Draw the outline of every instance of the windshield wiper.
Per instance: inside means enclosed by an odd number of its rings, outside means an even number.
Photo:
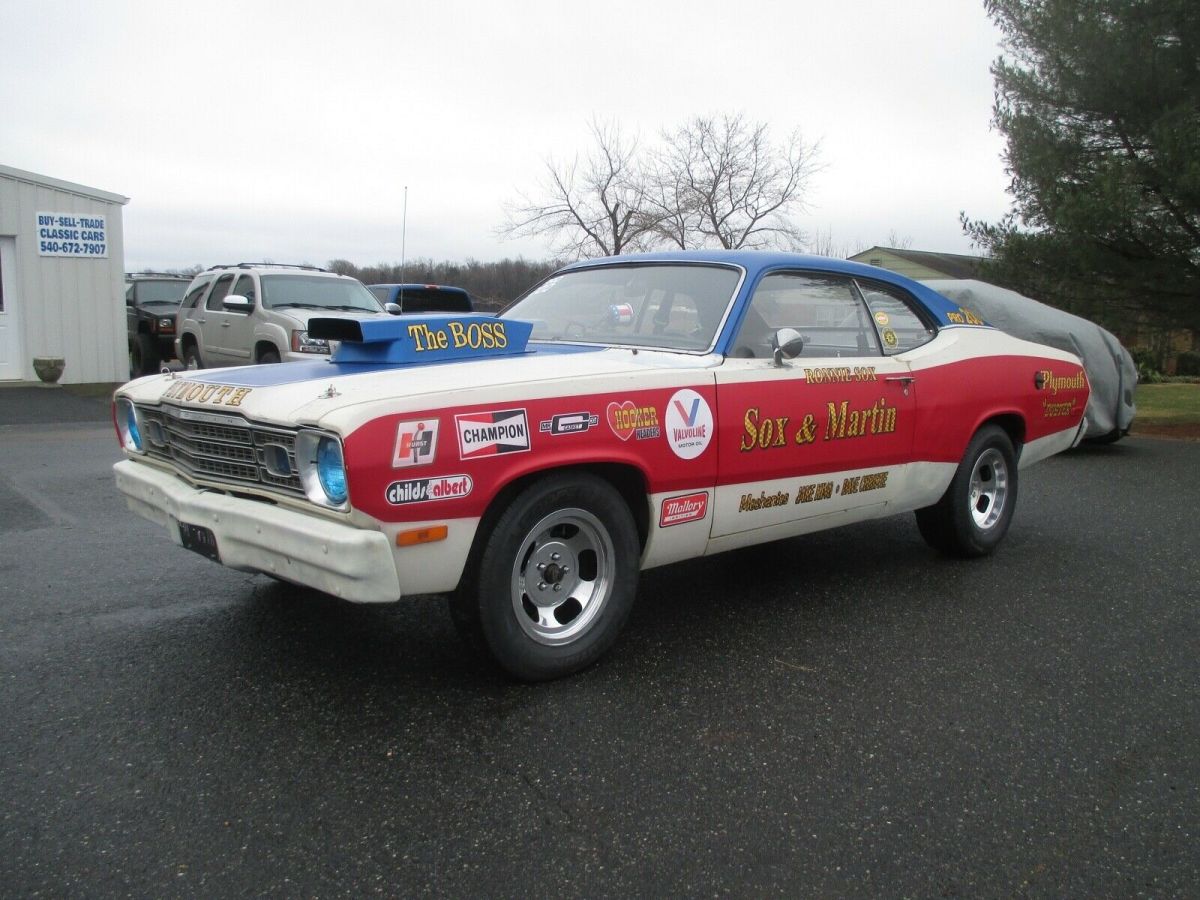
[[[270,306],[274,309],[289,307],[312,309],[319,309],[323,307],[309,303],[301,302],[290,302],[275,303]]]

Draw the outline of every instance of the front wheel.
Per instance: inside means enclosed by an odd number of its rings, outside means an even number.
[[[184,348],[183,355],[183,363],[186,370],[193,371],[201,369],[204,367],[197,348],[194,344],[189,344]]]
[[[949,487],[936,505],[916,511],[916,517],[920,533],[929,545],[947,555],[962,557],[977,557],[991,554],[1006,534],[1014,512],[1017,497],[1018,473],[1012,441],[1004,430],[994,425],[986,425],[974,435]]]
[[[482,650],[513,676],[528,681],[547,680],[576,672],[595,662],[613,643],[631,611],[638,583],[640,551],[636,526],[625,500],[605,481],[587,474],[553,475],[523,490],[500,516],[470,562],[462,583],[449,602],[453,620],[467,642]]]
[[[281,361],[280,354],[273,348],[262,351],[257,362],[260,364],[276,364]]]

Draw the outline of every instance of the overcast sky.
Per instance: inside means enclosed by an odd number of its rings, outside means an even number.
[[[76,2],[57,0],[0,0],[0,163],[129,196],[124,215],[126,267],[131,270],[253,260],[323,263],[341,257],[362,265],[400,260],[404,187],[408,187],[406,256],[448,260],[548,257],[547,241],[498,238],[504,202],[536,187],[548,158],[567,159],[589,147],[589,122],[609,121],[650,144],[660,131],[698,114],[743,113],[781,138],[796,128],[821,145],[824,170],[815,177],[800,227],[825,233],[848,252],[905,237],[914,249],[971,253],[957,214],[995,220],[1008,208],[1001,139],[989,126],[993,90],[988,66],[999,53],[997,33],[978,0],[842,0],[627,2],[401,0]]]

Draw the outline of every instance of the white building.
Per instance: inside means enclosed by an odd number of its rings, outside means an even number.
[[[36,381],[33,363],[35,357],[61,357],[66,363],[61,383],[118,382],[128,378],[124,291],[122,209],[127,197],[0,165],[0,380]]]

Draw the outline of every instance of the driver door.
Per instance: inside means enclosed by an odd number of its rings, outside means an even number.
[[[792,272],[766,274],[754,291],[728,357],[717,372],[719,459],[713,538],[775,526],[779,536],[811,530],[804,520],[840,513],[842,522],[870,516],[889,500],[902,495],[913,444],[917,388],[908,364],[885,353],[885,343],[896,340],[893,331],[879,326],[886,316],[872,313],[852,278]],[[803,348],[797,357],[775,364],[771,339],[780,328],[793,328],[803,336]]]

